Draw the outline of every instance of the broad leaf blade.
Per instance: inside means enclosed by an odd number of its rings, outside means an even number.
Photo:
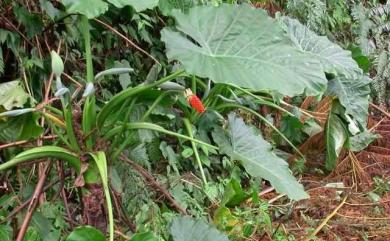
[[[326,125],[326,151],[327,153],[325,166],[327,170],[333,170],[336,166],[338,157],[348,137],[348,132],[346,127],[342,119],[338,116],[340,107],[341,109],[339,102],[335,100],[332,104],[332,107],[330,112],[328,118]]]
[[[281,27],[261,9],[255,9],[246,4],[237,6],[233,5],[223,4],[218,7],[206,6],[199,6],[190,9],[188,15],[176,10],[172,14],[176,19],[178,32],[165,28],[162,32],[162,39],[165,43],[167,48],[167,55],[170,60],[180,60],[187,72],[202,77],[206,77],[218,83],[228,83],[257,90],[274,90],[286,95],[293,96],[305,92],[309,95],[320,95],[325,89],[327,81],[319,61],[310,54],[306,54],[294,48]]]
[[[106,241],[106,240],[102,232],[99,230],[91,226],[80,226],[82,227],[78,227],[73,231],[69,235],[66,240],[67,241]]]
[[[366,130],[367,131],[365,131],[354,136],[349,138],[349,147],[351,151],[357,152],[361,151],[371,144],[373,141],[380,137],[380,135],[376,134]]]
[[[62,4],[63,3],[66,8],[68,13],[78,13],[84,15],[89,19],[97,17],[105,13],[108,9],[108,4],[105,2],[101,0],[61,0]]]
[[[133,241],[158,241],[160,240],[156,238],[153,234],[154,233],[149,232],[145,232],[143,233],[139,233],[134,235],[131,239]]]
[[[189,217],[178,217],[173,220],[170,230],[174,241],[229,241],[226,235],[220,232],[215,228],[209,225],[201,220],[195,220]]]
[[[317,35],[297,20],[285,17],[282,20],[286,31],[291,40],[298,49],[313,54],[321,63],[326,73],[343,74],[350,78],[355,78],[361,75],[362,71],[352,57],[351,52],[343,49],[338,45],[332,42],[326,37]]]
[[[176,9],[180,10],[185,13],[187,13],[190,8],[194,6],[195,2],[195,0],[160,0],[158,4],[160,11],[165,15],[170,15],[172,12],[172,10]]]
[[[22,108],[25,103],[29,100],[30,96],[26,93],[21,85],[20,81],[9,81],[11,82],[1,83],[0,86],[0,107],[3,106],[6,110],[10,110],[14,108],[14,107],[18,107]]]
[[[347,78],[346,76],[341,75],[329,80],[327,95],[332,95],[338,97],[341,105],[345,107],[345,114],[349,115],[354,119],[360,124],[362,128],[365,128],[367,120],[369,103],[370,91],[370,87],[369,85],[371,80],[367,77],[362,75],[360,78],[356,79]]]
[[[243,166],[249,174],[255,177],[260,177],[270,181],[272,186],[280,193],[286,193],[291,199],[298,200],[308,198],[308,194],[304,190],[302,185],[298,183],[290,171],[287,163],[272,152],[272,146],[259,135],[256,134],[253,129],[246,125],[242,119],[237,117],[233,114],[229,114],[229,125],[228,134],[229,138],[224,135],[223,130],[217,130],[213,132],[214,141],[219,145],[220,151],[230,156],[232,159],[241,161]]]
[[[160,0],[108,0],[108,2],[109,2],[118,8],[122,8],[126,6],[131,6],[138,12],[144,11],[144,10],[148,9],[152,9],[158,5],[159,1]]]

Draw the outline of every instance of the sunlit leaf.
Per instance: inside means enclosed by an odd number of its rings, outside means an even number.
[[[375,140],[380,137],[379,135],[366,130],[366,131],[360,133],[354,136],[349,138],[349,146],[350,150],[357,152],[363,150]]]
[[[361,75],[362,71],[352,57],[350,51],[342,49],[339,45],[333,43],[326,37],[317,35],[297,20],[286,17],[282,19],[286,31],[291,40],[298,49],[311,54],[319,60],[324,68],[325,72],[337,74],[343,74],[350,78],[355,78]]]
[[[255,9],[246,4],[237,5],[222,4],[218,7],[208,6],[198,6],[190,9],[188,15],[176,10],[172,13],[177,23],[177,31],[167,28],[162,30],[162,39],[165,43],[167,48],[167,55],[170,60],[179,60],[187,72],[198,76],[208,78],[217,83],[228,83],[250,88],[254,90],[270,90],[277,91],[285,95],[293,96],[305,92],[309,95],[318,95],[324,92],[327,82],[322,66],[317,58],[311,54],[304,53],[295,48],[285,34],[283,30],[275,20],[269,17],[265,11],[260,9]]]
[[[178,217],[173,220],[170,229],[170,231],[174,241],[229,241],[227,236],[208,224],[201,220],[196,220],[189,217]]]
[[[22,108],[21,107],[28,101],[30,97],[29,96],[24,90],[20,82],[21,81],[14,80],[16,81],[12,81],[4,83],[0,83],[0,106],[3,106],[6,110],[10,110],[16,107]]]
[[[369,103],[370,91],[370,87],[369,85],[371,81],[368,77],[362,76],[357,79],[352,79],[341,75],[329,80],[327,94],[330,95],[337,96],[341,104],[341,105],[345,107],[345,114],[350,116],[350,117],[358,122],[362,128],[365,128],[367,120]]]

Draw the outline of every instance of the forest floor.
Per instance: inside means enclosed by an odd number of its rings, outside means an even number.
[[[270,193],[262,197],[272,202],[271,207],[280,212],[287,213],[285,220],[282,215],[279,220],[274,220],[274,225],[287,234],[294,236],[296,240],[311,240],[310,235],[317,236],[312,240],[339,240],[354,241],[358,240],[383,241],[390,241],[390,121],[389,117],[369,117],[369,129],[381,136],[364,150],[358,153],[349,152],[344,154],[337,168],[329,176],[321,175],[316,167],[321,164],[318,160],[320,154],[313,154],[313,161],[308,163],[313,174],[303,176],[301,181],[310,195],[310,199],[304,200],[297,203],[292,207],[289,203],[279,203],[277,194]],[[318,153],[324,144],[320,141],[307,140],[311,143],[309,148]],[[267,237],[274,241],[274,237]]]

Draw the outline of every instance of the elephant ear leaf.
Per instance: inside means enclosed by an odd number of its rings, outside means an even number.
[[[213,139],[218,145],[221,152],[226,154],[235,160],[241,161],[242,164],[247,172],[254,177],[260,177],[270,181],[271,185],[280,193],[286,193],[291,199],[296,200],[304,199],[309,197],[307,193],[304,191],[303,187],[294,177],[288,167],[288,163],[273,153],[271,144],[264,140],[261,135],[256,134],[254,129],[246,125],[242,119],[231,113],[228,118],[229,120],[229,127],[226,134],[222,128],[217,128],[213,133]]]
[[[173,10],[172,14],[177,23],[176,31],[169,28],[163,29],[161,34],[167,48],[167,55],[170,60],[179,60],[187,72],[198,76],[208,78],[217,83],[227,83],[249,88],[255,90],[268,90],[277,91],[285,95],[292,96],[300,94],[304,92],[309,95],[320,95],[325,91],[327,82],[322,66],[315,56],[303,52],[294,47],[280,25],[263,10],[253,8],[246,4],[240,5],[222,4],[218,7],[208,6],[197,6],[189,9],[188,13],[184,13],[178,10]]]
[[[174,241],[229,241],[227,236],[208,224],[201,220],[196,220],[190,217],[178,217],[173,220],[170,230]]]
[[[348,78],[344,75],[340,75],[330,80],[328,85],[327,94],[333,96],[337,96],[339,100],[341,105],[345,108],[345,114],[349,116],[359,124],[361,128],[365,129],[367,120],[369,103],[370,92],[370,87],[369,85],[372,80],[367,77],[362,75],[360,78],[354,79]]]
[[[352,57],[351,51],[342,49],[339,45],[332,43],[326,36],[319,36],[297,20],[286,17],[281,17],[281,23],[295,47],[302,51],[312,55],[318,59],[323,67],[325,72],[336,75],[341,74],[345,75],[348,78],[356,78],[360,76],[362,72],[355,60]]]
[[[105,2],[101,0],[61,0],[61,1],[66,8],[67,12],[70,13],[76,13],[84,15],[88,18],[91,19],[99,16],[105,13],[108,9],[108,4]]]

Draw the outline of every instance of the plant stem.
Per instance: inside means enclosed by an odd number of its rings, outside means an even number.
[[[173,207],[179,212],[183,215],[188,215],[187,210],[182,207],[176,201],[172,196],[163,186],[159,184],[151,174],[147,172],[144,168],[133,161],[129,159],[123,154],[121,154],[120,159],[128,163],[132,166],[133,166],[135,170],[139,172],[146,181],[151,184],[151,186],[158,190],[160,193],[164,195],[171,205]]]
[[[254,98],[259,101],[259,104],[263,104],[274,108],[283,112],[291,116],[295,116],[295,115],[283,108],[278,105],[275,104],[270,101],[268,101],[252,93],[251,92],[240,87],[232,84],[227,84],[230,86],[237,89],[250,96]]]
[[[145,113],[140,120],[141,121],[143,122],[151,113],[156,107],[163,99],[165,97],[169,94],[173,92],[178,92],[174,90],[168,90],[170,91],[166,91],[157,97],[157,98],[153,103],[148,109]]]
[[[66,104],[62,100],[64,111],[64,116],[66,128],[66,132],[69,139],[69,140],[72,150],[76,151],[80,151],[80,150],[74,131],[72,121],[73,118],[72,113],[72,109],[70,101]]]
[[[217,109],[232,108],[240,108],[245,110],[251,113],[260,119],[264,122],[269,126],[278,134],[293,148],[295,152],[305,159],[304,155],[303,155],[297,147],[293,144],[291,142],[286,136],[282,133],[270,122],[264,117],[248,107],[237,104],[231,103],[226,103],[228,104],[223,104],[217,107]]]
[[[92,83],[94,79],[93,68],[91,48],[90,36],[90,32],[89,21],[87,17],[83,16],[82,19],[82,29],[84,40],[85,47],[86,65],[87,79],[86,77],[88,83]],[[85,101],[82,118],[82,127],[84,133],[89,133],[93,128],[93,124],[95,120],[95,95],[91,96],[88,96]],[[86,145],[89,150],[91,150],[93,146],[93,135],[89,135],[86,139]]]
[[[87,82],[93,82],[93,69],[92,56],[91,49],[90,34],[89,21],[87,17],[83,16],[82,17],[82,21],[81,23],[83,36],[84,38],[85,50],[86,62],[87,70],[86,68],[87,74],[87,79],[86,77]]]
[[[130,130],[133,129],[146,129],[153,130],[159,132],[177,137],[177,138],[181,138],[186,140],[193,141],[196,143],[206,146],[213,149],[218,150],[218,147],[215,146],[207,143],[200,140],[195,139],[185,135],[170,131],[158,125],[150,123],[142,122],[132,122],[130,123],[126,123],[126,129]],[[122,130],[122,126],[118,126],[120,127],[115,127],[106,133],[105,138],[107,138],[108,139],[117,134]]]
[[[194,152],[195,158],[199,167],[201,174],[202,179],[203,181],[204,187],[207,187],[208,185],[208,183],[205,175],[204,172],[203,168],[199,155],[196,145],[197,144],[193,141],[191,141],[192,148]],[[184,118],[184,124],[187,130],[189,137],[193,138],[193,130],[190,121],[186,118]]]
[[[22,225],[17,236],[17,237],[16,241],[23,241],[34,211],[37,205],[38,200],[40,195],[41,195],[48,172],[49,169],[51,164],[50,162],[47,162],[44,171],[40,177],[38,182],[35,188],[32,198],[28,207],[27,212]]]
[[[126,124],[129,118],[129,116],[134,106],[137,99],[137,97],[132,99],[130,105],[127,110],[126,113],[124,120],[122,124],[122,128],[118,136],[117,135],[115,139],[113,142],[110,146],[112,148],[116,148],[123,132],[126,130]],[[123,143],[113,155],[112,159],[114,159],[122,152],[125,147],[121,147],[124,145]],[[129,98],[129,100],[125,102],[125,104],[129,101],[131,100]],[[121,112],[120,110],[119,114]],[[117,151],[120,150],[122,151]]]
[[[193,94],[196,95],[196,79],[195,75],[192,75],[191,84],[191,89]]]
[[[173,73],[155,82],[145,85],[141,85],[134,88],[131,87],[124,90],[118,94],[113,97],[103,108],[100,112],[97,119],[97,123],[100,130],[102,128],[105,121],[111,112],[121,103],[127,99],[136,95],[146,90],[153,88],[173,79],[181,75],[186,72],[184,70],[180,70],[178,71]]]

